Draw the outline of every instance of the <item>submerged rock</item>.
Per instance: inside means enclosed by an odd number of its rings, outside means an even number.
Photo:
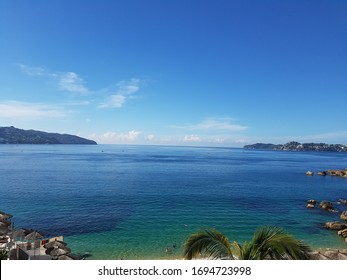
[[[347,179],[347,169],[343,169],[341,170],[326,170],[326,173],[332,176],[346,177]]]
[[[344,211],[341,213],[340,218],[345,221],[347,221],[347,210],[345,211]]]
[[[334,209],[333,204],[331,202],[327,201],[322,201],[320,204],[320,208],[328,211],[333,211]]]
[[[347,229],[347,224],[345,223],[340,222],[336,221],[332,222],[326,222],[324,227],[328,229],[335,230],[342,230]]]
[[[345,238],[347,237],[347,229],[342,229],[344,230],[340,230],[336,233],[338,233],[338,235],[340,235]]]
[[[347,199],[339,199],[337,203],[340,204],[347,204]]]
[[[345,240],[347,243],[347,229],[342,229],[344,230],[340,230],[336,233],[338,233],[338,235],[342,236]]]
[[[317,175],[324,176],[328,175],[333,176],[342,177],[347,178],[347,168],[339,170],[328,170],[317,172]],[[304,173],[308,176],[310,176],[314,175],[314,172],[310,171],[306,171],[308,172]]]
[[[317,200],[310,199],[312,200],[308,200],[307,203],[308,203],[306,207],[307,208],[314,208],[317,202],[315,201]]]

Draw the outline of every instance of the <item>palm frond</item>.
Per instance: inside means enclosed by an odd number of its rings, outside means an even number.
[[[191,235],[187,240],[184,246],[184,259],[191,259],[199,257],[206,257],[211,259],[226,258],[232,259],[234,258],[231,250],[230,245],[228,238],[218,231],[214,229],[208,229],[196,233]]]
[[[237,259],[242,260],[250,260],[254,254],[253,252],[253,248],[249,242],[244,242],[243,245],[240,244],[235,241],[233,242],[233,246],[236,250]]]
[[[260,227],[255,233],[252,239],[249,244],[248,259],[287,259],[302,260],[309,258],[310,247],[305,244],[301,241],[296,239],[291,235],[286,233],[283,229],[276,227]]]

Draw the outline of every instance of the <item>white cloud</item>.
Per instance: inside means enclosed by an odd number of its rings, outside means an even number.
[[[117,93],[121,95],[129,95],[136,92],[140,89],[140,80],[135,78],[133,78],[129,81],[122,81],[117,84],[118,88],[118,92]]]
[[[50,80],[54,82],[59,90],[67,92],[74,94],[82,95],[96,93],[107,95],[103,102],[93,101],[98,103],[97,108],[119,108],[123,106],[129,99],[134,97],[133,95],[140,90],[140,84],[143,83],[139,80],[141,79],[133,78],[129,80],[125,80],[118,82],[115,86],[112,91],[110,89],[106,88],[92,92],[86,87],[84,82],[82,78],[76,73],[71,71],[67,72],[52,71],[42,67],[34,67],[22,64],[19,64],[19,66],[24,73],[30,76],[37,76],[46,77]],[[92,101],[84,101],[84,104],[72,104],[75,105],[86,105]]]
[[[40,67],[33,67],[26,65],[23,64],[19,64],[19,66],[22,70],[24,72],[28,75],[31,76],[54,76],[54,74],[49,72],[47,69]]]
[[[9,118],[31,118],[35,119],[40,118],[56,118],[65,117],[69,114],[65,110],[59,107],[45,104],[35,103],[27,103],[15,101],[5,101],[0,103],[0,117]]]
[[[200,142],[201,140],[201,138],[199,136],[195,135],[185,135],[182,140],[184,142]]]
[[[63,103],[63,105],[68,106],[84,106],[89,105],[94,101],[92,100],[71,100],[73,101],[68,101]]]
[[[83,85],[83,81],[76,73],[72,72],[69,72],[65,73],[61,73],[57,75],[58,82],[60,90],[65,90],[74,93],[84,93],[88,92],[88,89]]]
[[[135,93],[140,90],[140,80],[138,79],[133,78],[129,81],[122,81],[117,84],[117,89],[115,93],[111,95],[103,102],[99,104],[98,108],[118,108],[122,107],[127,100],[129,98]]]
[[[216,138],[212,139],[212,142],[215,143],[224,143],[225,141],[225,139],[223,138]]]
[[[118,108],[122,107],[126,100],[126,97],[122,95],[116,94],[115,95],[111,95],[107,100],[106,102],[102,103],[97,107],[99,108]]]
[[[153,141],[155,139],[155,135],[151,134],[149,135],[147,135],[146,140],[151,141]]]
[[[238,144],[245,144],[249,143],[249,140],[244,138],[239,138],[241,139],[236,139],[234,142]]]
[[[76,73],[72,72],[63,72],[53,71],[46,69],[42,67],[34,67],[22,64],[19,65],[23,72],[30,76],[45,76],[50,78],[56,81],[58,88],[63,91],[67,91],[71,93],[75,93],[82,94],[89,92],[88,88],[84,86],[84,82]]]
[[[232,119],[228,118],[221,118],[219,119],[207,119],[197,125],[198,128],[202,130],[212,130],[231,131],[242,131],[247,129],[247,127],[245,126],[233,124],[231,123]]]
[[[142,132],[134,130],[129,131],[124,133],[122,131],[121,133],[117,132],[107,132],[100,135],[94,133],[88,136],[90,138],[94,140],[99,143],[107,144],[128,143],[133,143],[139,140],[143,140],[141,138]]]
[[[227,132],[234,132],[243,131],[247,129],[247,127],[245,126],[234,124],[232,123],[233,119],[229,118],[208,118],[197,124],[179,125],[171,126],[175,128],[182,129],[196,131],[201,131],[208,132],[212,131]]]

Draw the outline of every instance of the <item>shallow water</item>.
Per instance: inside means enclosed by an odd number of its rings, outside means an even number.
[[[234,240],[241,242],[250,238],[257,227],[263,225],[274,225],[283,227],[296,237],[317,248],[336,247],[347,248],[347,243],[334,232],[323,229],[322,225],[327,221],[339,220],[338,215],[317,209],[309,210],[305,208],[307,199],[336,201],[340,198],[347,198],[347,179],[335,177],[305,176],[306,170],[318,170],[347,168],[347,154],[274,151],[259,151],[223,148],[100,145],[96,146],[70,145],[0,145],[0,192],[0,210],[11,213],[16,227],[36,228],[47,236],[62,235],[74,253],[91,253],[91,259],[144,259],[181,258],[184,240],[192,233],[202,228],[216,228]],[[347,208],[335,203],[338,210]],[[170,247],[170,254],[165,253],[165,247]]]

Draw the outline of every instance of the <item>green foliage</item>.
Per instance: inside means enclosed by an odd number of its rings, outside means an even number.
[[[207,257],[212,259],[223,258],[228,258],[233,259],[233,256],[228,238],[216,230],[212,229],[210,230],[205,230],[191,235],[186,242],[184,252],[184,257],[187,259],[191,259],[197,257],[195,256],[203,255]]]
[[[0,260],[7,260],[8,256],[8,252],[3,250],[0,250]]]
[[[242,245],[235,241],[230,245],[228,238],[216,230],[205,230],[191,235],[187,240],[184,247],[184,255],[185,259],[190,259],[204,257],[211,259],[235,259],[234,254],[236,258],[242,260],[260,260],[269,259],[280,260],[287,259],[300,260],[309,259],[310,248],[305,244],[284,231],[283,229],[276,227],[260,227],[255,232],[252,239]],[[234,253],[232,251],[231,247],[233,247]]]

